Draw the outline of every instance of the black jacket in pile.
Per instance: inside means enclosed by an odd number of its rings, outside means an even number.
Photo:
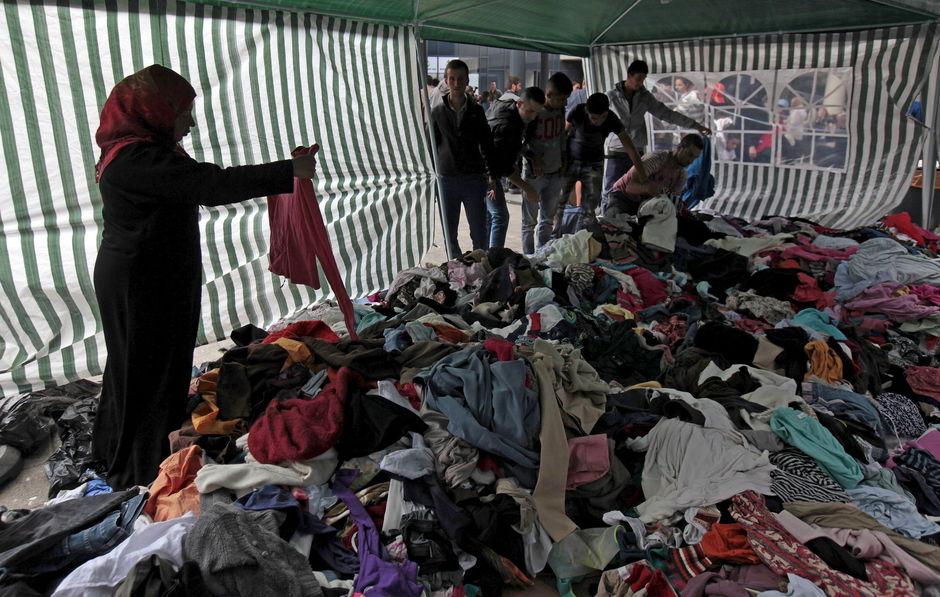
[[[487,120],[492,134],[494,149],[494,157],[491,165],[492,169],[491,175],[495,177],[502,177],[512,174],[522,149],[526,125],[519,114],[516,104],[518,96],[506,92],[490,109]]]
[[[431,111],[431,119],[434,129],[437,152],[437,161],[439,173],[444,176],[451,176],[486,173],[493,153],[493,141],[483,108],[468,97],[463,116],[458,127],[456,112],[450,106],[445,93],[442,101],[435,104]]]

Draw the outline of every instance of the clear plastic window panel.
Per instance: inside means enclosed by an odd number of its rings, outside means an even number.
[[[776,141],[778,148],[777,165],[844,171],[848,150],[848,109],[851,71],[847,69],[812,69],[778,72],[776,102],[774,108],[776,120],[780,123]]]
[[[705,122],[707,108],[706,101],[705,78],[702,73],[680,74],[647,77],[646,85],[657,99],[668,107],[689,117],[698,122]],[[651,151],[671,150],[677,145],[682,136],[696,131],[665,122],[648,114],[648,129],[651,136],[649,144]]]
[[[772,79],[752,73],[735,73],[716,78],[709,86],[709,107],[710,127],[713,131],[714,160],[723,162],[757,164],[772,164],[774,156],[772,113],[769,107],[772,85]]]
[[[679,73],[649,76],[647,86],[655,96],[667,106],[709,126],[713,130],[712,157],[718,162],[841,171],[845,170],[848,151],[848,127],[852,72],[850,68],[834,68],[720,73]],[[653,151],[669,150],[675,147],[683,135],[690,131],[648,115],[649,145]]]

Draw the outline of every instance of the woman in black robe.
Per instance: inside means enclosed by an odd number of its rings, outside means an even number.
[[[316,161],[312,155],[260,165],[225,168],[192,160],[178,144],[194,124],[191,113],[195,90],[181,75],[156,64],[126,78],[116,85],[104,106],[96,139],[103,153],[95,171],[103,201],[104,231],[94,271],[94,282],[108,355],[93,437],[93,457],[105,464],[108,483],[116,489],[152,483],[162,462],[169,454],[168,433],[178,429],[184,420],[201,304],[202,266],[198,206],[224,205],[262,196],[292,192],[294,177],[312,178]]]

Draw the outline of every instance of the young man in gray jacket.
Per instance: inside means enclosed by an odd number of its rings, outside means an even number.
[[[523,179],[538,192],[533,196],[525,191],[521,207],[522,217],[521,233],[523,254],[529,255],[550,240],[554,224],[555,213],[558,208],[564,175],[566,137],[565,132],[565,108],[568,97],[572,91],[572,82],[565,74],[559,72],[549,77],[545,91],[546,99],[544,108],[527,128],[522,152],[523,160]]]
[[[707,127],[680,113],[667,107],[653,96],[644,86],[649,70],[647,63],[641,60],[635,60],[629,65],[626,79],[616,85],[614,89],[607,92],[610,102],[610,110],[616,114],[624,125],[637,150],[642,154],[646,149],[648,136],[645,117],[648,112],[660,120],[688,129],[693,129],[704,135],[710,135],[711,131]],[[602,195],[602,210],[606,209],[609,195],[614,183],[622,177],[633,166],[633,162],[626,153],[621,142],[615,137],[611,136],[608,143]]]

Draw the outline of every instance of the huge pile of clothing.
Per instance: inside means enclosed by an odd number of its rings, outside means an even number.
[[[355,305],[355,339],[339,307],[327,304],[304,310],[264,331],[249,325],[232,333],[238,345],[194,372],[188,421],[170,439],[172,451],[150,488],[111,493],[100,478],[79,478],[43,508],[4,523],[0,531],[0,582],[5,588],[59,595],[499,595],[547,578],[562,595],[940,595],[940,361],[940,264],[937,237],[902,218],[890,217],[878,225],[844,232],[781,216],[749,223],[709,214],[652,215],[603,221],[599,230],[561,237],[528,258],[507,249],[471,252],[442,265],[403,270],[389,289]]]

